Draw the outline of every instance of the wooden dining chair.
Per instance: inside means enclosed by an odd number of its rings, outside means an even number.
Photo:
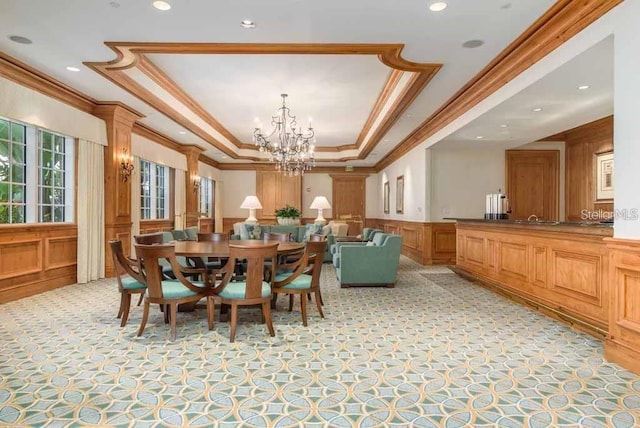
[[[296,294],[300,295],[301,310],[303,325],[307,327],[307,313],[306,308],[307,298],[312,292],[315,296],[316,303],[320,316],[324,319],[324,314],[322,308],[322,298],[320,292],[320,275],[323,262],[323,258],[327,243],[326,241],[308,241],[303,255],[299,260],[283,265],[278,265],[278,269],[290,270],[290,272],[278,272],[273,283],[272,291],[275,295],[282,294],[289,294],[289,311],[293,310],[293,301]]]
[[[266,241],[290,242],[290,236],[288,233],[266,232],[263,235],[263,240]]]
[[[150,304],[157,304],[164,307],[165,322],[170,321],[170,341],[176,341],[176,325],[177,305],[185,303],[195,303],[210,294],[211,284],[206,270],[184,266],[179,263],[175,255],[174,245],[146,245],[136,244],[135,249],[147,287],[144,300],[144,309],[140,327],[138,331],[138,336],[142,335],[148,318]],[[162,277],[159,260],[167,259],[176,277],[176,280],[167,280]],[[204,281],[198,282],[188,280],[184,274],[202,275]],[[211,310],[208,306],[214,304],[207,299],[207,314]]]
[[[139,235],[134,235],[134,242],[137,244],[149,245],[158,244],[164,244],[164,236],[162,232],[154,233]]]
[[[267,326],[269,333],[273,337],[275,333],[272,322],[270,303],[271,299],[271,284],[263,280],[263,270],[265,266],[265,260],[276,260],[278,242],[249,245],[235,244],[231,241],[229,248],[229,259],[232,267],[239,260],[246,260],[247,268],[244,280],[231,281],[234,272],[230,269],[226,270],[220,283],[214,287],[208,299],[208,324],[210,331],[214,326],[214,316],[213,312],[214,302],[221,303],[221,311],[223,306],[228,304],[231,308],[230,331],[230,342],[234,342],[237,328],[238,306],[246,306],[261,305],[262,317]],[[270,266],[272,279],[274,266]]]
[[[228,261],[228,258],[214,257],[204,258],[203,256],[202,261],[205,267],[208,271],[211,276],[215,279],[218,274],[222,271]],[[229,241],[229,234],[225,233],[197,233],[197,241],[202,242],[224,242]]]
[[[125,326],[127,322],[130,310],[131,302],[131,296],[134,294],[140,294],[140,299],[137,306],[142,302],[142,298],[146,290],[145,280],[140,270],[138,261],[130,258],[125,255],[123,249],[121,240],[110,240],[109,245],[111,250],[115,274],[117,281],[119,291],[121,295],[119,311],[116,318],[121,318],[121,327]]]

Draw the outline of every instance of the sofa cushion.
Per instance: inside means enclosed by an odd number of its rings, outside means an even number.
[[[321,233],[323,228],[322,224],[310,223],[312,224],[307,224],[305,230],[303,240],[302,242],[306,242],[310,240],[311,235]]]
[[[192,226],[194,227],[189,227],[185,229],[184,228],[185,239],[191,241],[195,241],[197,240],[198,228],[197,226]]]
[[[262,228],[259,224],[249,223],[243,223],[241,230],[240,239],[245,240],[254,240],[261,239],[262,232]]]

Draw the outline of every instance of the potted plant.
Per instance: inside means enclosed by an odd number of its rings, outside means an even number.
[[[278,224],[283,225],[294,225],[300,223],[301,212],[296,208],[287,204],[284,208],[276,209],[275,214]]]

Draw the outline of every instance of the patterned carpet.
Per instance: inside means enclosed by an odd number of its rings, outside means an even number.
[[[276,338],[270,338],[256,310],[243,310],[235,344],[228,343],[228,324],[216,322],[215,331],[207,332],[205,310],[178,314],[178,341],[168,343],[168,327],[157,310],[152,311],[144,336],[136,337],[142,308],[134,307],[127,327],[120,328],[116,315],[119,297],[113,280],[104,280],[85,285],[75,285],[0,306],[0,426],[178,426],[379,427],[542,426],[629,427],[640,426],[640,377],[605,361],[600,341],[461,279],[447,269],[423,267],[403,258],[396,288],[338,288],[333,267],[325,263],[322,277],[326,319],[320,319],[313,304],[309,308],[309,328],[302,327],[298,304],[290,314],[283,298],[274,314]]]

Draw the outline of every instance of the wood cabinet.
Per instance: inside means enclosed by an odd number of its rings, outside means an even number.
[[[278,171],[256,171],[256,194],[264,209],[257,211],[257,216],[260,221],[271,221],[275,220],[275,210],[283,207],[288,204],[302,211],[302,176],[289,177]]]
[[[498,286],[526,299],[543,304],[555,314],[568,315],[567,319],[575,319],[602,332],[609,331],[610,295],[608,270],[609,260],[604,238],[612,235],[612,228],[596,226],[533,225],[512,223],[463,222],[457,224],[457,267],[472,276]]]

